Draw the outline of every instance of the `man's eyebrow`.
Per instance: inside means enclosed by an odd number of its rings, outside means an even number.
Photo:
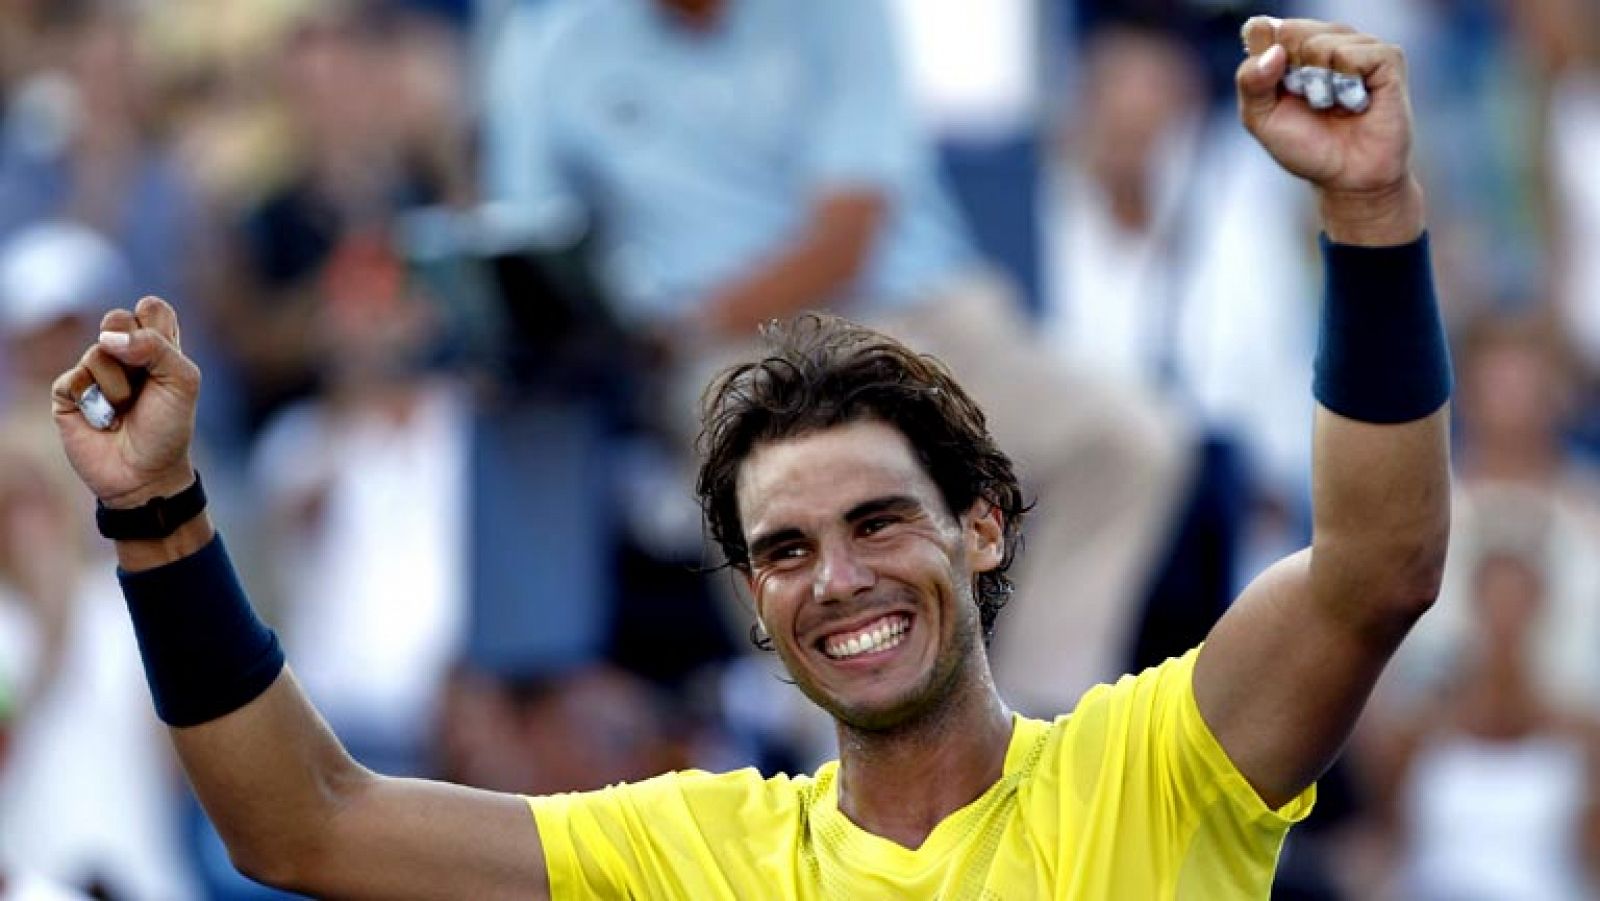
[[[751,559],[759,559],[777,547],[802,538],[803,534],[798,528],[783,528],[776,531],[756,537],[749,545],[749,555]]]
[[[850,509],[844,518],[848,522],[858,522],[873,516],[887,513],[904,514],[919,512],[924,509],[922,503],[911,496],[903,495],[891,495],[865,501]]]

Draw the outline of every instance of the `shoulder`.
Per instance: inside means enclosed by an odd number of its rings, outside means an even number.
[[[804,830],[796,827],[805,814],[807,778],[763,777],[752,768],[724,773],[682,771],[590,792],[528,798],[545,852],[553,893],[556,897],[725,897],[729,879],[750,877],[752,861],[794,860]],[[758,890],[739,895],[753,898]]]
[[[1125,763],[1147,757],[1165,731],[1177,728],[1186,702],[1193,706],[1191,684],[1195,651],[1135,674],[1124,675],[1112,683],[1103,683],[1086,690],[1071,712],[1048,722],[1019,718],[1016,740],[1029,748],[1026,758],[1030,778],[1037,766],[1047,773],[1065,768],[1073,770],[1077,779],[1102,771],[1102,762],[1110,758]]]
[[[1187,702],[1192,705],[1192,680],[1198,652],[1197,648],[1135,674],[1125,674],[1112,683],[1096,685],[1084,693],[1071,714],[1058,722],[1079,729],[1111,722],[1130,724],[1134,719],[1152,726],[1158,718],[1161,725],[1171,725],[1171,718],[1183,712]]]
[[[792,805],[804,796],[812,780],[809,776],[794,777],[786,774],[764,776],[752,766],[723,773],[698,770],[677,771],[639,784],[661,783],[659,789],[675,793],[693,802],[715,804],[724,802],[756,805],[758,809],[762,807],[779,808]]]

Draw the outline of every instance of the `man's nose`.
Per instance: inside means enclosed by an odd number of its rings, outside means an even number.
[[[846,600],[873,586],[876,578],[874,570],[864,561],[848,541],[838,540],[825,543],[821,549],[821,557],[815,573],[813,588],[814,598],[820,601],[835,601]]]

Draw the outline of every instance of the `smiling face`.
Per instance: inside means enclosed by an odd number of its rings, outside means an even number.
[[[954,517],[899,430],[870,419],[816,431],[757,447],[739,470],[737,501],[750,553],[749,584],[757,613],[794,680],[806,695],[844,724],[873,732],[901,726],[941,707],[963,686],[987,684],[987,662],[980,651],[981,629],[973,592],[973,575],[997,567],[1004,556],[1000,514],[984,501]]]

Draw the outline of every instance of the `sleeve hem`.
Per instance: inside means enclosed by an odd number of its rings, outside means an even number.
[[[1313,809],[1318,794],[1315,782],[1294,798],[1277,808],[1270,808],[1228,755],[1200,712],[1193,685],[1194,661],[1198,659],[1199,647],[1189,652],[1184,697],[1184,715],[1185,727],[1196,747],[1200,749],[1208,766],[1216,776],[1218,789],[1254,824],[1273,829],[1287,828],[1305,819]]]
[[[564,826],[565,812],[559,796],[538,797],[524,796],[538,831],[551,898],[556,899],[576,897],[570,875],[575,863],[575,851]]]

